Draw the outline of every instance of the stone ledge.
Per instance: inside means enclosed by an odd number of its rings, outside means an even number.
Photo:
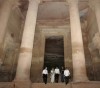
[[[31,88],[32,83],[31,85],[31,81],[28,80],[24,81],[14,80],[14,88]]]
[[[90,82],[80,82],[74,83],[74,82],[70,84],[72,84],[72,88],[100,88],[100,82],[98,81],[90,81],[92,82],[88,81]]]
[[[46,83],[48,84],[40,83],[31,83],[33,84],[29,87],[26,86],[28,84],[23,82],[24,83],[18,83],[16,87],[15,84],[16,86],[16,82],[14,85],[14,82],[0,82],[0,88],[100,88],[100,82],[98,81],[90,81],[92,82],[88,81],[90,82],[70,82],[70,83],[66,85],[63,83]],[[29,86],[31,84],[29,83],[28,83]],[[21,84],[21,85],[20,86],[20,84]]]
[[[0,88],[14,88],[14,83],[12,82],[0,82]]]
[[[66,85],[63,83],[52,83],[54,84],[50,83],[47,83],[46,85],[43,83],[34,83],[32,84],[32,88],[100,88],[100,82],[98,81],[90,81],[92,82],[89,81],[87,82],[71,82],[67,85]]]

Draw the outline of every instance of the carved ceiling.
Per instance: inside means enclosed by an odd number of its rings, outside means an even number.
[[[38,20],[48,20],[49,19],[51,20],[54,19],[52,20],[57,19],[69,19],[69,12],[68,5],[65,0],[42,0],[42,1],[39,6],[38,16]],[[88,11],[88,0],[80,0],[79,3],[80,16],[83,17],[81,16],[86,16],[86,15]],[[26,14],[28,7],[28,0],[20,0],[21,5],[20,6],[21,10],[23,13],[23,15],[27,15]]]

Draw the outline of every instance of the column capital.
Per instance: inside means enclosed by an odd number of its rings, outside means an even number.
[[[69,5],[74,4],[78,4],[78,1],[80,0],[65,0],[67,1]]]
[[[41,0],[29,0],[29,2],[34,1],[38,2],[39,3],[43,1]]]

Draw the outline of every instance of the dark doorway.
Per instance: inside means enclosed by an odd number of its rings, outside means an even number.
[[[44,67],[48,67],[48,71],[50,72],[51,68],[55,68],[56,66],[60,68],[63,66],[64,68],[64,48],[63,37],[54,36],[52,37],[46,38],[45,43],[45,50],[44,63]]]

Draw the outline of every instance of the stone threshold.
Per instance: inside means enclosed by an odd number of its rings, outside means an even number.
[[[30,85],[32,86],[27,88],[100,88],[100,81],[89,81],[87,82],[71,82],[66,85],[65,83],[46,83],[48,84],[40,83],[33,83]],[[16,88],[18,87],[16,87],[14,82],[0,82],[0,88]],[[25,88],[21,86],[19,87],[18,88]]]

